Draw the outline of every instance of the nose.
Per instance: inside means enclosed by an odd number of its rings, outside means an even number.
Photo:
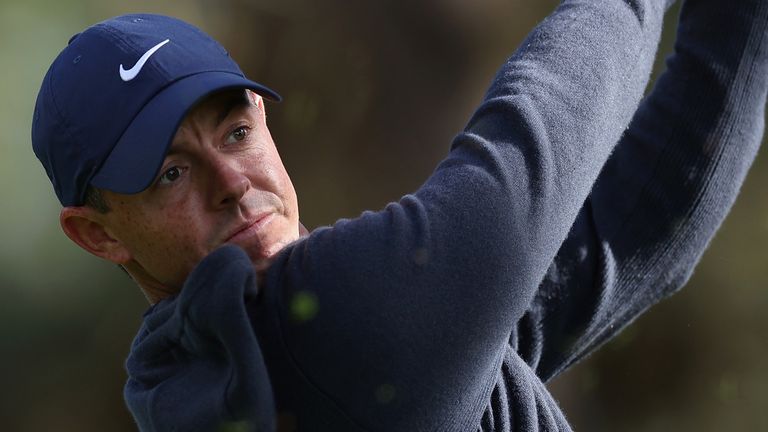
[[[212,176],[212,180],[209,184],[211,188],[211,203],[214,208],[220,208],[233,206],[238,204],[242,198],[250,188],[250,181],[243,171],[238,162],[224,157],[214,157],[210,162]]]

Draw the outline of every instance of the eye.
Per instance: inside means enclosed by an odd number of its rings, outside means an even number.
[[[249,128],[245,126],[240,126],[232,131],[227,138],[226,144],[232,144],[238,142],[244,141],[247,137],[249,132]]]
[[[179,178],[186,169],[177,166],[173,166],[168,169],[159,177],[158,182],[160,185],[173,183]]]

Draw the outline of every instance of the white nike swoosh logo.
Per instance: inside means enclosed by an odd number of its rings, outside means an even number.
[[[123,81],[127,82],[135,78],[148,60],[157,50],[170,41],[169,39],[166,39],[145,52],[133,67],[127,70],[126,71],[121,63],[119,66],[119,70],[120,76]]]

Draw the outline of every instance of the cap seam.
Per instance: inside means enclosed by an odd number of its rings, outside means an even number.
[[[56,100],[57,96],[53,90],[53,80],[55,76],[52,69],[52,72],[47,81],[48,91],[51,96],[51,101],[57,115],[62,122],[63,128],[64,133],[71,139],[75,142],[74,137],[69,130],[70,126],[70,122],[68,118],[64,115],[58,104]],[[78,150],[80,150],[79,146],[78,144]]]
[[[71,130],[71,123],[68,118],[64,115],[57,102],[55,94],[52,90],[53,88],[53,78],[56,75],[52,69],[51,77],[49,81],[49,91],[54,108],[59,117],[62,121],[62,128],[67,137],[74,145],[77,150],[79,155],[83,155],[83,143],[76,140]],[[87,189],[91,184],[93,178],[104,163],[103,159],[98,166],[93,167],[87,175],[87,180],[83,188],[78,187],[78,193],[75,199],[74,205],[83,205]],[[98,23],[92,27],[104,30],[103,34],[122,49],[130,48],[127,43],[120,38],[110,27],[102,23]],[[113,144],[110,154],[115,149]],[[57,69],[61,65],[56,65]]]
[[[133,47],[128,44],[124,39],[120,37],[117,31],[111,27],[103,23],[100,23],[94,26],[100,28],[104,30],[105,34],[109,36],[112,40],[112,42],[119,44],[121,48],[125,51],[129,50]]]
[[[62,131],[65,136],[74,146],[79,154],[83,154],[82,147],[82,143],[78,142],[71,130],[71,123],[67,116],[66,117],[56,100],[57,98],[56,94],[54,90],[53,80],[56,75],[52,67],[46,85],[47,85],[51,100],[51,104],[54,109],[55,113],[59,119],[62,126]],[[54,176],[56,180],[54,187],[59,189],[59,191],[63,193],[60,176],[54,171]],[[75,205],[82,205],[84,192],[83,190],[77,197]],[[62,201],[62,205],[67,206],[63,201],[71,202],[62,196],[60,201]],[[90,184],[90,178],[92,178],[95,171],[90,171],[88,184]],[[55,67],[57,68],[61,65],[57,65]],[[76,180],[75,176],[72,180]]]

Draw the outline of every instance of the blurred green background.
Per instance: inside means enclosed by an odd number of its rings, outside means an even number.
[[[359,1],[339,0],[111,1],[0,0],[0,46],[4,78],[0,80],[0,223],[3,241],[0,250],[0,348],[1,356],[0,429],[14,431],[115,431],[136,429],[122,401],[123,362],[147,301],[118,268],[87,255],[67,240],[58,227],[58,204],[43,170],[32,154],[29,133],[33,104],[44,72],[71,35],[91,24],[117,14],[142,11],[174,15],[198,25],[222,42],[250,77],[280,91],[286,101],[268,107],[270,127],[298,191],[304,224],[312,228],[373,209],[416,189],[446,153],[452,137],[464,126],[500,63],[514,50],[524,35],[556,5],[552,0],[445,0]],[[577,431],[768,430],[768,282],[768,198],[768,159],[763,148],[734,209],[709,248],[687,288],[637,321],[617,339],[552,383],[551,388]],[[671,50],[677,8],[670,13],[658,65]]]

